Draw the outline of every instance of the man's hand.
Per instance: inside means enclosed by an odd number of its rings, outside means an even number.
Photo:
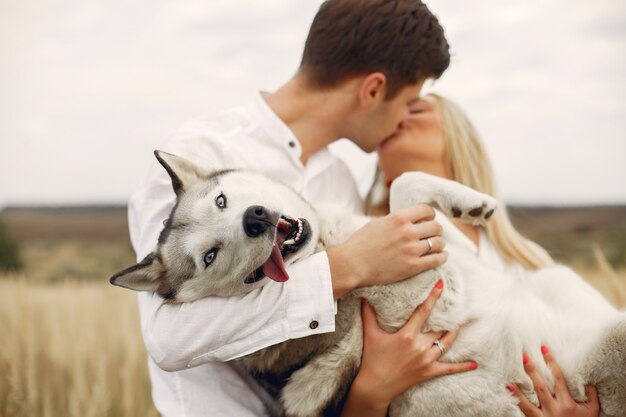
[[[585,387],[588,398],[587,402],[581,403],[576,403],[570,395],[566,382],[560,369],[547,347],[542,346],[542,351],[546,363],[551,370],[554,377],[554,394],[550,390],[536,368],[526,355],[523,359],[525,369],[532,381],[540,403],[540,407],[537,407],[529,401],[523,393],[514,385],[509,385],[507,388],[517,396],[519,400],[519,406],[523,413],[528,417],[597,417],[599,414],[599,407],[598,394],[596,388],[592,386]]]
[[[346,242],[327,250],[331,272],[335,300],[356,287],[393,283],[441,265],[447,260],[447,254],[443,251],[444,243],[441,237],[442,228],[434,219],[435,213],[431,206],[420,204],[373,220],[360,229]]]

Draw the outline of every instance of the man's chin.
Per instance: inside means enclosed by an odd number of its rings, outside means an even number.
[[[377,151],[381,151],[390,141],[398,136],[399,135],[395,132],[390,135],[386,137],[381,141],[379,143],[376,149]]]

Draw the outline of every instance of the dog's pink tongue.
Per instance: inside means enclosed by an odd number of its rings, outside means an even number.
[[[269,278],[277,282],[284,282],[289,279],[281,253],[279,248],[277,244],[274,244],[271,254],[270,258],[263,264],[262,269],[265,275]]]

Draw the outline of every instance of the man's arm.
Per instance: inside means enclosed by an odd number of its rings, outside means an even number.
[[[162,299],[154,293],[140,293],[139,302],[143,335],[149,353],[158,365],[168,371],[179,370],[211,361],[227,361],[292,338],[333,331],[335,310],[328,261],[325,253],[319,253],[289,267],[288,271],[292,279],[282,284],[270,282],[263,287],[241,296],[233,297],[208,297],[191,303],[177,304],[164,304]],[[129,222],[132,242],[139,260],[155,249],[161,229],[175,202],[175,197],[168,174],[155,162],[147,180],[131,200],[129,207]],[[172,149],[167,150],[200,164],[218,169],[222,168],[218,161],[199,161],[197,155],[191,155],[184,149]]]
[[[144,338],[150,354],[157,364],[164,370],[175,371],[213,361],[228,361],[293,338],[319,333],[334,331],[334,304],[331,300],[324,304],[316,305],[316,299],[323,298],[311,293],[309,286],[305,297],[298,294],[299,290],[291,281],[284,285],[269,283],[264,287],[242,296],[228,297],[208,297],[190,303],[176,304],[165,304],[155,293],[143,293],[139,296]],[[314,273],[306,273],[313,279]],[[290,275],[297,275],[291,269]]]

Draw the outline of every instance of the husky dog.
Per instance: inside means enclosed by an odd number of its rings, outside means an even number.
[[[331,414],[338,409],[361,362],[362,328],[359,297],[363,297],[376,308],[379,324],[388,331],[399,330],[440,277],[446,286],[423,330],[450,331],[459,323],[465,324],[454,345],[442,355],[441,361],[477,361],[478,370],[436,378],[411,388],[391,402],[390,416],[522,416],[515,398],[504,388],[514,381],[535,404],[538,400],[522,363],[522,352],[526,352],[550,385],[553,378],[540,353],[540,345],[548,345],[562,369],[575,400],[585,400],[584,384],[594,384],[598,387],[603,416],[626,416],[626,315],[610,306],[601,295],[565,266],[555,266],[515,276],[494,271],[479,262],[461,232],[439,214],[449,258],[444,266],[391,285],[360,288],[339,300],[335,332],[286,341],[243,358],[244,365],[255,375],[278,377],[286,382],[279,392],[280,406],[270,410],[273,414],[299,417]],[[283,283],[288,277],[285,265],[342,242],[368,221],[367,217],[353,215],[340,208],[327,205],[314,208],[290,188],[252,171],[229,170],[209,172],[177,156],[158,151],[154,154],[170,175],[177,200],[160,236],[156,249],[141,262],[114,275],[110,283],[135,290],[155,291],[170,303],[187,302],[211,295],[228,296],[245,293],[265,285],[269,279]],[[430,203],[445,213],[477,225],[485,224],[497,206],[494,199],[454,182],[420,173],[405,173],[391,187],[391,212],[419,203]]]

